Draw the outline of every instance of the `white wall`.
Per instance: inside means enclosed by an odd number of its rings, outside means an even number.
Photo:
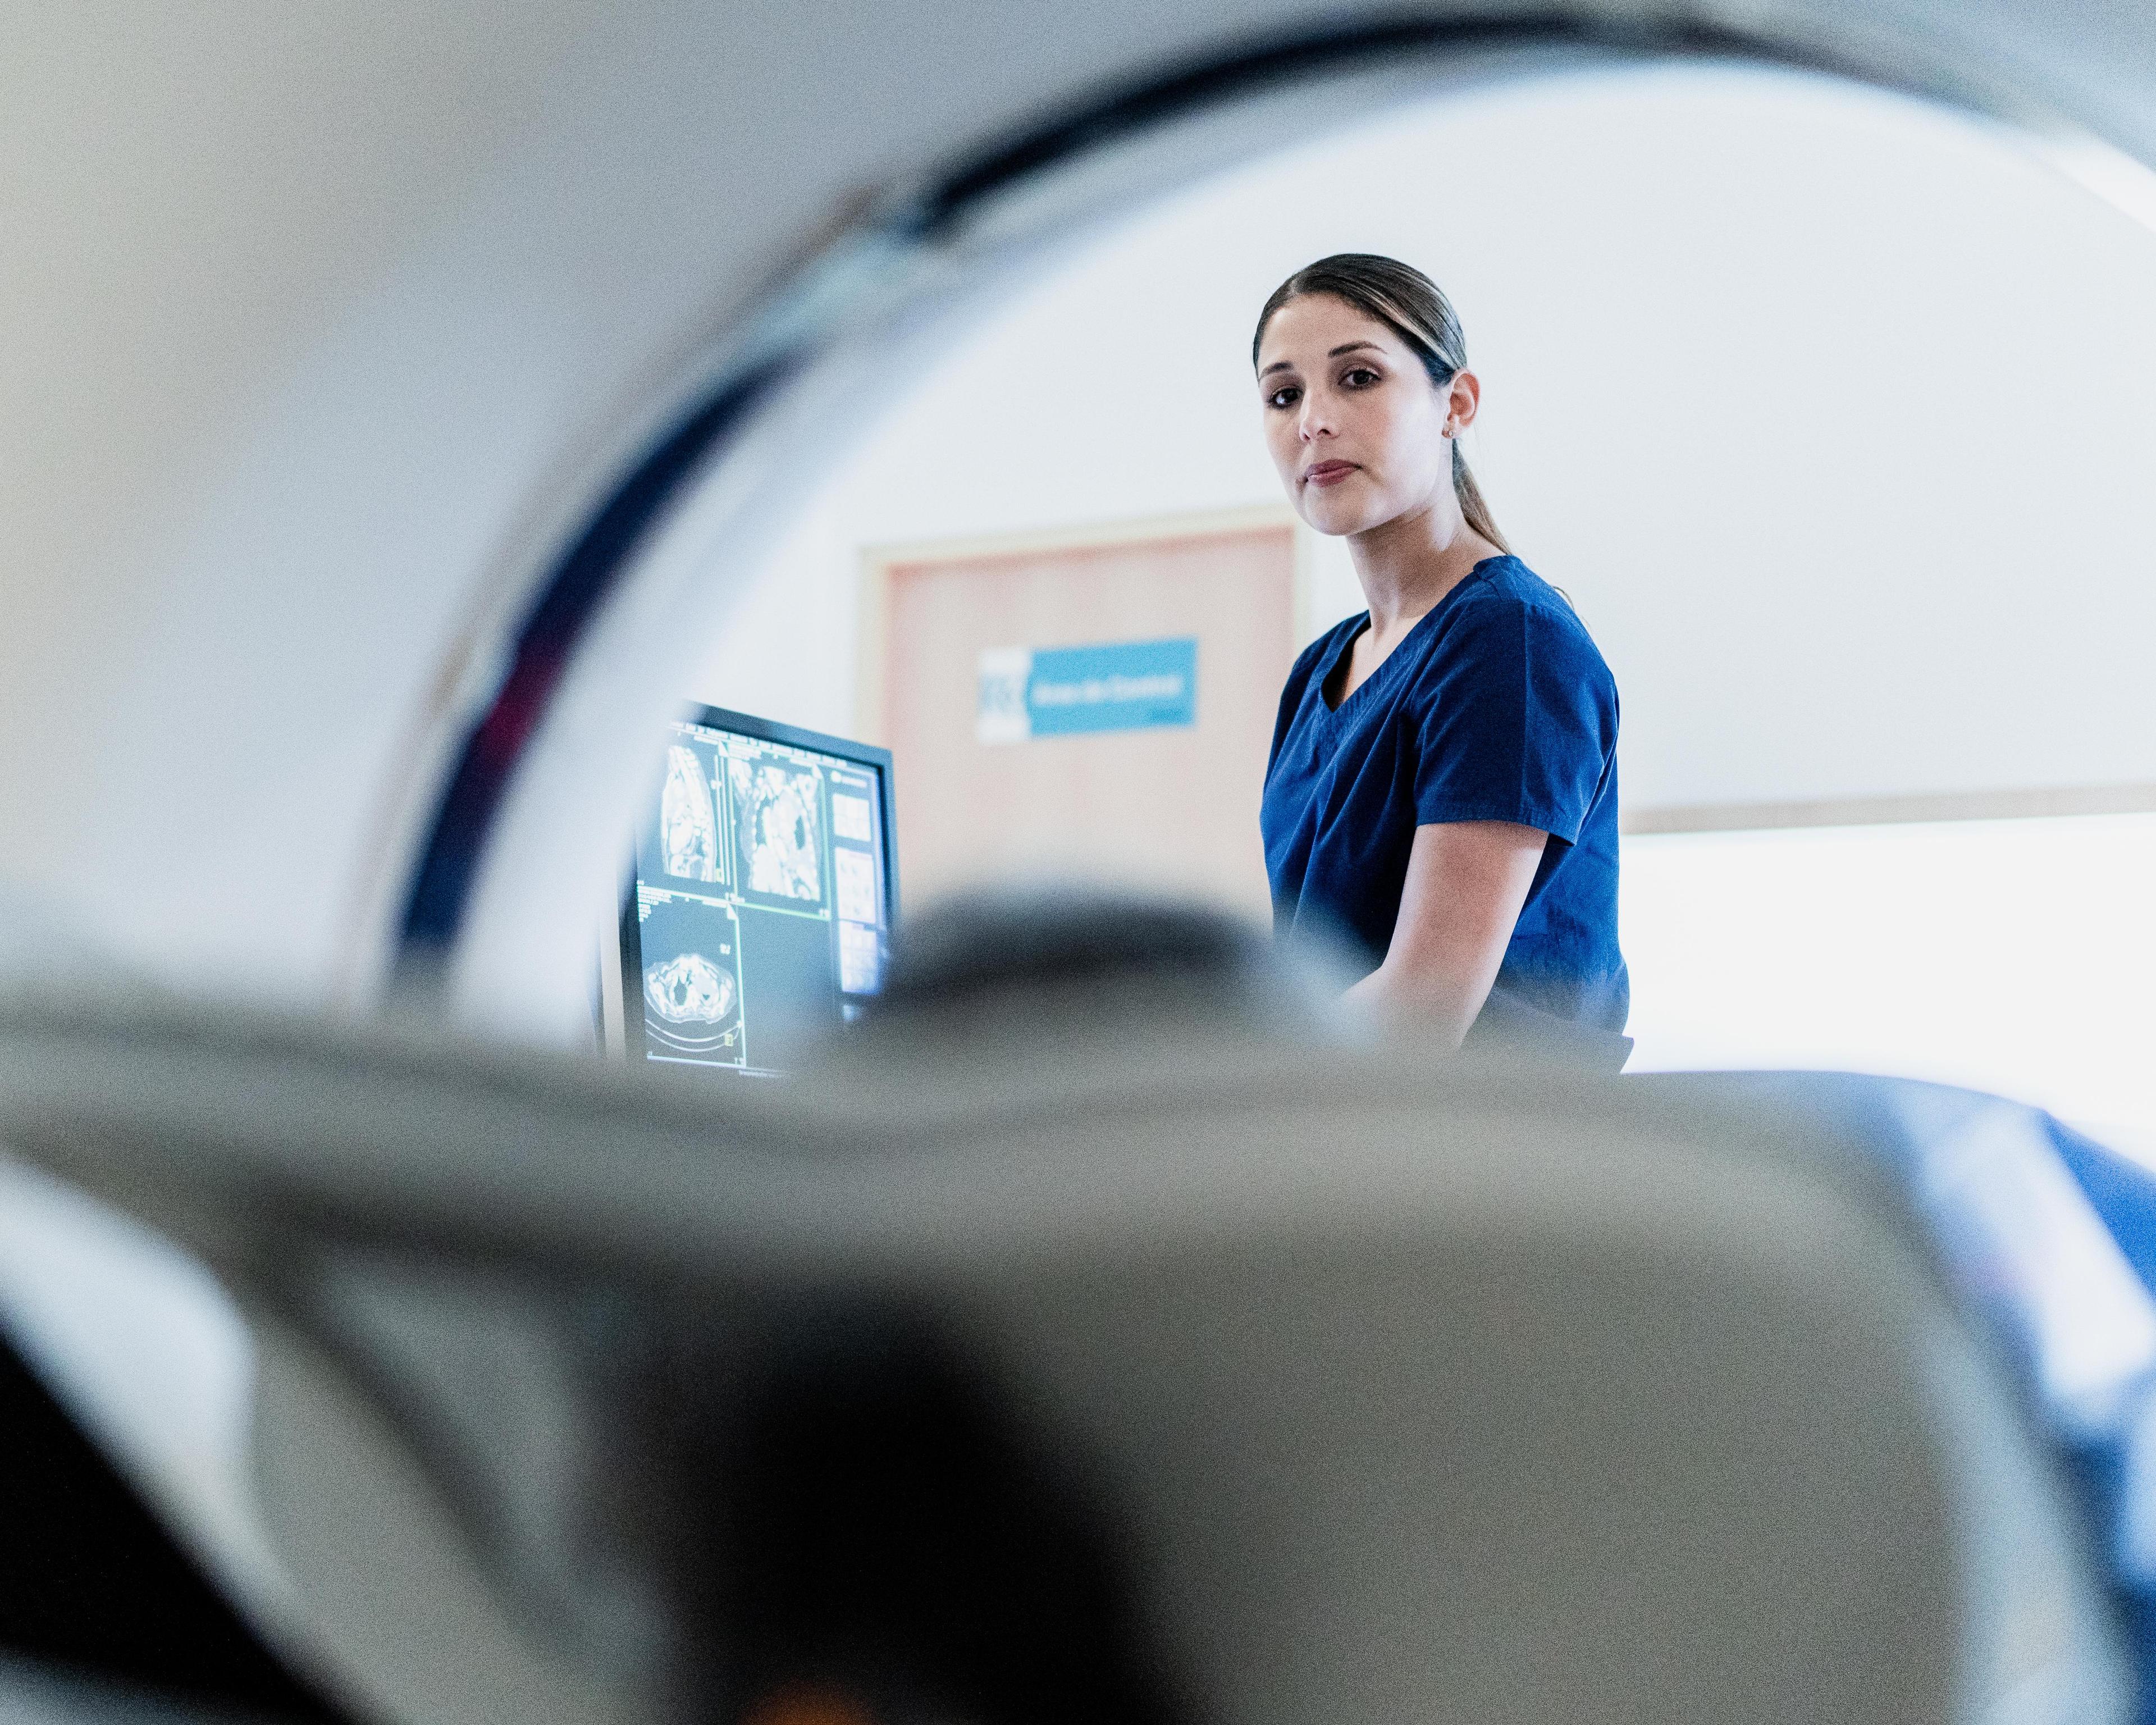
[[[1987,1089],[2047,1107],[2156,1163],[2156,814],[1767,832],[1641,836],[1625,841],[1620,932],[1635,973],[1633,1070],[1796,1067],[1890,1073]]]
[[[860,547],[1279,501],[1259,439],[1245,346],[1256,306],[1291,268],[1334,249],[1390,250],[1425,266],[1454,295],[1486,394],[1471,451],[1502,524],[1536,567],[1570,590],[1617,670],[1625,703],[1625,791],[1633,807],[2156,780],[2156,694],[2143,644],[2156,635],[2156,521],[2146,506],[2156,437],[2156,240],[1989,131],[1905,101],[1780,74],[1690,69],[1568,78],[1473,97],[1283,157],[1215,182],[1096,243],[996,318],[902,403],[773,562],[696,693],[830,731],[854,729],[852,614]],[[1327,546],[1329,615],[1358,603],[1337,547]]]

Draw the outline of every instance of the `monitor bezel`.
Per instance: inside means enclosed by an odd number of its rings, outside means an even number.
[[[691,703],[679,711],[674,722],[706,726],[772,743],[829,756],[875,772],[879,788],[886,939],[896,928],[899,901],[896,809],[891,752],[877,745],[815,732],[725,708]],[[645,1065],[641,943],[636,901],[637,866],[633,836],[616,925],[622,1057],[639,1068]]]

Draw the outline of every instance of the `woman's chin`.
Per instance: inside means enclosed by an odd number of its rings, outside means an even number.
[[[1306,498],[1301,513],[1305,522],[1322,536],[1340,537],[1349,536],[1381,523],[1381,520],[1366,507],[1341,506],[1327,507],[1327,499]]]

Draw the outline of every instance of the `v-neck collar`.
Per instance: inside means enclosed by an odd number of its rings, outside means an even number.
[[[1483,577],[1483,572],[1491,565],[1507,560],[1505,554],[1480,560],[1422,616],[1365,680],[1336,705],[1329,701],[1326,693],[1333,675],[1340,670],[1354,643],[1371,627],[1371,619],[1367,608],[1359,622],[1334,647],[1316,685],[1320,710],[1329,718],[1345,713],[1369,688],[1379,681],[1424,629],[1450,607],[1457,595]]]

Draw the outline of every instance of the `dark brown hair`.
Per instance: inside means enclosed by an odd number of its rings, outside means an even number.
[[[1255,367],[1265,331],[1274,314],[1292,300],[1324,294],[1345,301],[1392,329],[1419,357],[1435,387],[1444,388],[1466,363],[1464,334],[1456,315],[1443,292],[1423,273],[1392,258],[1368,254],[1341,254],[1326,257],[1294,273],[1276,290],[1265,304],[1253,337],[1252,358]],[[1467,524],[1484,538],[1509,554],[1511,547],[1497,528],[1455,439],[1451,449],[1454,489]]]

